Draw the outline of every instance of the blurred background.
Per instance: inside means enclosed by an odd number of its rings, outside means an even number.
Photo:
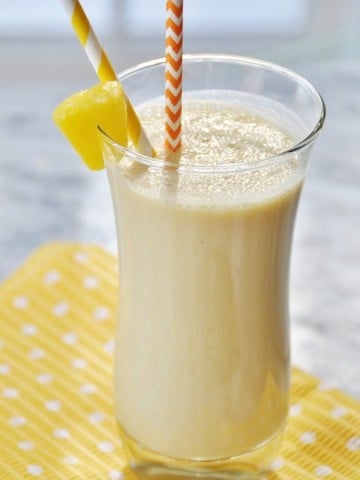
[[[298,214],[293,253],[291,299],[293,358],[295,363],[360,397],[360,384],[356,379],[359,362],[360,260],[360,160],[360,0],[220,0],[184,0],[184,49],[186,53],[215,52],[254,56],[288,66],[307,77],[322,94],[327,105],[328,116],[325,129],[314,151]],[[52,123],[51,117],[54,107],[69,94],[96,83],[97,79],[71,28],[60,1],[12,0],[2,9],[0,17],[0,256],[0,279],[5,279],[35,248],[46,242],[62,240],[98,243],[114,252],[116,248],[112,209],[105,173],[91,173],[83,166]],[[121,70],[131,65],[163,55],[165,10],[165,0],[83,0],[83,4],[116,69]]]
[[[228,0],[217,1],[213,0],[188,0],[185,4],[184,17],[185,51],[189,53],[206,50],[258,56],[287,63],[317,61],[338,58],[353,58],[359,56],[359,39],[360,5],[359,0],[255,0],[248,1]],[[16,62],[11,52],[20,60],[26,59],[26,66],[36,65],[43,68],[45,73],[54,64],[56,74],[71,67],[73,76],[87,66],[86,61],[80,50],[75,47],[74,36],[59,1],[45,2],[41,0],[12,0],[2,12],[0,19],[0,35],[3,47],[14,49],[1,52],[12,63]],[[163,44],[165,13],[165,0],[84,0],[83,5],[119,69],[146,59],[163,55]],[[34,50],[30,56],[24,50],[24,46]],[[58,54],[67,52],[58,63]]]

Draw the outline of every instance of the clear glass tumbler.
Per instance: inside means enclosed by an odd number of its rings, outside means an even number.
[[[293,136],[293,146],[279,155],[249,163],[237,162],[224,165],[183,165],[144,156],[115,143],[106,133],[101,133],[105,161],[112,193],[117,228],[119,259],[119,313],[117,326],[115,364],[115,409],[121,436],[132,466],[147,474],[170,473],[219,477],[256,478],[267,471],[278,454],[288,412],[289,375],[288,287],[291,242],[296,210],[310,150],[324,122],[325,110],[321,97],[305,79],[282,67],[254,59],[217,55],[191,55],[184,58],[184,102],[195,98],[219,100],[233,105],[237,103],[266,117]],[[164,103],[164,60],[156,60],[125,71],[119,78],[135,107],[151,100]]]

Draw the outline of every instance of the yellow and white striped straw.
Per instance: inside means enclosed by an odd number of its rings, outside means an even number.
[[[105,51],[100,44],[87,16],[78,0],[61,0],[67,14],[70,19],[75,32],[80,42],[84,49],[89,60],[97,74],[100,81],[108,81],[117,80],[117,76],[111,64]],[[128,97],[126,96],[128,119],[128,125],[127,125],[129,136],[138,152],[145,155],[154,157],[156,154],[152,146]]]

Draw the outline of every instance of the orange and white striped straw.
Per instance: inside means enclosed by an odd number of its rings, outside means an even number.
[[[167,0],[166,7],[166,46],[165,55],[166,59],[165,80],[165,149],[169,151],[174,151],[178,150],[181,144],[181,126],[182,104],[182,64],[183,42],[183,0]]]
[[[61,0],[70,19],[75,32],[80,42],[84,49],[89,60],[97,74],[100,81],[110,81],[117,80],[117,76],[115,71],[111,64],[105,51],[98,40],[94,30],[91,25],[87,16],[78,0]],[[128,119],[128,125],[127,125],[129,136],[138,152],[145,155],[152,156],[157,156],[153,148],[128,97],[126,96]]]

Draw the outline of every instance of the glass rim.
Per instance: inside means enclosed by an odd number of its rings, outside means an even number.
[[[228,164],[207,165],[181,164],[174,161],[161,159],[143,154],[122,145],[117,142],[112,138],[98,125],[97,128],[104,141],[128,156],[133,160],[146,166],[150,167],[175,169],[179,171],[184,171],[198,173],[230,173],[238,171],[248,171],[270,166],[286,160],[297,152],[304,149],[312,144],[317,137],[323,126],[326,116],[326,107],[323,98],[311,83],[302,76],[287,68],[271,62],[254,58],[242,56],[223,54],[185,54],[183,57],[183,63],[196,63],[212,61],[213,62],[240,64],[256,67],[261,67],[286,76],[302,86],[316,101],[320,111],[319,117],[310,133],[289,148],[275,155],[256,161],[250,163],[246,162],[239,162]],[[117,75],[120,82],[127,76],[146,70],[152,67],[164,65],[166,59],[162,57],[141,63],[124,70]]]

